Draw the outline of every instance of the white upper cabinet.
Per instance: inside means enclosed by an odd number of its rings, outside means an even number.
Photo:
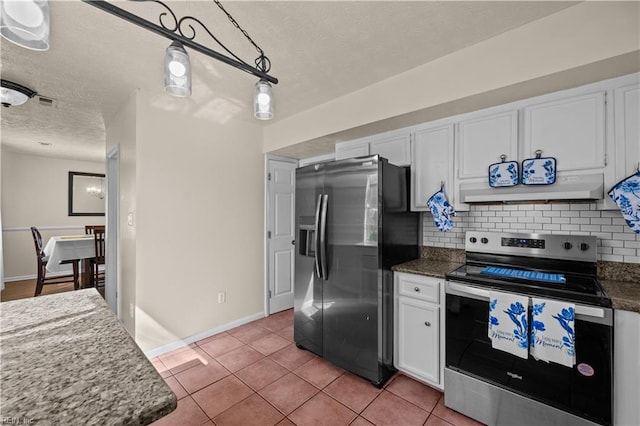
[[[359,140],[353,141],[340,143],[336,144],[335,153],[335,159],[339,160],[369,155],[369,140]]]
[[[458,154],[458,175],[459,179],[478,178],[486,178],[488,173],[488,166],[493,163],[499,162],[501,155],[505,155],[507,161],[518,161],[518,114],[516,110],[479,116],[459,122],[459,136],[456,150]]]
[[[525,107],[523,111],[524,117],[523,158],[535,158],[535,150],[541,150],[543,157],[556,157],[558,171],[585,170],[591,170],[605,167],[605,91],[600,91],[584,95],[568,97],[557,100],[537,104]]]
[[[389,132],[353,141],[336,144],[335,156],[337,160],[377,154],[389,160],[389,163],[400,166],[407,166],[411,164],[411,139],[409,130],[395,131]]]
[[[625,156],[619,159],[620,169],[617,174],[617,179],[621,179],[636,172],[640,164],[640,82],[615,89],[615,101],[615,130],[616,146],[625,148],[618,151]]]
[[[371,155],[379,154],[381,156],[389,160],[390,163],[400,166],[407,166],[411,164],[411,143],[410,134],[407,130],[400,133],[385,134],[372,138],[369,145],[369,151]]]
[[[411,160],[411,211],[428,211],[426,203],[429,197],[439,189],[442,183],[444,183],[446,193],[450,203],[454,202],[453,180],[454,144],[454,128],[453,124],[437,126],[428,126],[415,129]]]

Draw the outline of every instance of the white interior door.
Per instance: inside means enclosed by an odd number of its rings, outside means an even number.
[[[269,312],[274,313],[293,307],[294,261],[294,244],[295,234],[294,230],[295,218],[294,214],[295,206],[295,175],[296,163],[271,159],[268,162],[269,179],[268,184],[268,226],[267,230],[268,246],[268,276],[269,298]]]

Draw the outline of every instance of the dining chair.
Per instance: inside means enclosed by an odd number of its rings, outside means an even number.
[[[41,234],[36,227],[30,227],[34,242],[37,260],[37,279],[34,297],[40,295],[44,285],[51,284],[57,284],[73,282],[75,290],[79,289],[79,260],[77,259],[62,261],[61,264],[71,264],[73,269],[73,274],[60,276],[48,277],[46,275],[46,266],[49,258],[44,254]]]
[[[99,226],[93,226],[90,233],[94,235],[95,253],[95,257],[91,263],[91,280],[96,289],[104,288],[105,282],[105,270],[100,268],[101,265],[105,265],[105,228],[104,224]]]
[[[85,225],[85,234],[89,235],[90,234],[94,234],[95,230],[97,230],[103,232],[105,231],[105,225]]]

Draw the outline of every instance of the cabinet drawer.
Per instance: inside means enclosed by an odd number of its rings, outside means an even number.
[[[400,274],[398,281],[399,286],[398,291],[399,296],[406,296],[434,303],[439,304],[440,286],[440,281],[435,278],[421,276],[410,274]]]

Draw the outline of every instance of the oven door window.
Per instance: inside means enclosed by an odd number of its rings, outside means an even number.
[[[463,373],[575,414],[603,424],[611,424],[612,352],[612,327],[601,324],[576,320],[576,366],[569,368],[558,364],[535,360],[531,356],[526,360],[493,348],[488,337],[488,301],[446,294],[446,366],[451,369]],[[591,368],[581,368],[582,374],[577,367],[582,363]]]

